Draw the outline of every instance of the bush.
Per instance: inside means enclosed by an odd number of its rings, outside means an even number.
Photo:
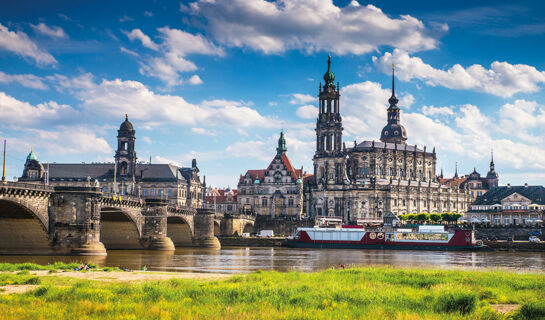
[[[434,309],[436,312],[449,313],[456,313],[467,314],[473,312],[476,308],[478,300],[477,295],[472,292],[457,290],[447,290],[438,294],[435,298],[433,303],[434,305]]]
[[[528,320],[540,320],[545,319],[545,302],[541,301],[532,301],[524,304],[522,306],[515,315],[515,319]]]
[[[437,222],[441,220],[441,215],[436,213],[433,213],[429,215],[429,217],[433,222]]]

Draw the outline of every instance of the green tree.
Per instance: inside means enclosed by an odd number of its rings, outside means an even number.
[[[431,220],[435,223],[439,222],[441,219],[441,215],[436,213],[432,213],[429,215],[430,219]]]
[[[407,214],[406,217],[407,215],[407,220],[410,221],[412,221],[416,220],[416,215],[414,214]]]
[[[441,220],[447,222],[451,221],[451,214],[447,212],[443,212],[442,214],[441,212]]]
[[[429,221],[429,215],[426,213],[420,213],[416,215],[416,220],[422,223],[423,222],[427,221],[428,219]]]

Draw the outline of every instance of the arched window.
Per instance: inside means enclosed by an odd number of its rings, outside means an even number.
[[[361,169],[361,174],[364,175],[368,175],[368,167],[364,165]]]
[[[395,174],[394,169],[390,167],[389,170],[389,176],[395,176]]]
[[[404,169],[400,168],[399,167],[398,174],[399,177],[403,177],[403,170]]]
[[[382,168],[383,167],[379,166],[377,168],[377,175],[381,175],[382,173]]]

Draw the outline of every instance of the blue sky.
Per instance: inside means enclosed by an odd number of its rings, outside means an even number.
[[[501,184],[544,184],[545,152],[542,147],[545,136],[545,59],[545,28],[544,5],[533,1],[459,1],[447,4],[435,1],[378,1],[374,2],[326,1],[201,0],[188,2],[166,1],[100,1],[4,2],[0,7],[0,138],[8,140],[7,177],[21,176],[25,156],[33,147],[41,162],[112,162],[118,127],[127,112],[137,131],[137,155],[141,160],[189,165],[192,157],[197,158],[201,172],[213,186],[233,186],[244,171],[266,167],[274,155],[280,128],[285,129],[290,159],[296,167],[311,171],[318,86],[326,69],[327,53],[332,52],[332,66],[340,85],[345,142],[378,139],[385,120],[390,87],[390,63],[396,63],[396,86],[409,143],[437,149],[439,167],[449,176],[454,173],[454,163],[458,161],[459,173],[470,173],[475,166],[482,175],[486,173],[492,148]]]

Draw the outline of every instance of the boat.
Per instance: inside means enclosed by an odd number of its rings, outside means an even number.
[[[298,228],[294,236],[286,241],[287,247],[304,248],[324,248],[347,249],[382,249],[405,250],[444,250],[448,251],[465,250],[479,250],[484,248],[482,241],[477,241],[473,230],[467,229],[445,230],[443,226],[422,225],[415,228],[378,228],[366,230],[361,226],[345,226],[333,228],[324,228],[320,227],[308,228]]]

